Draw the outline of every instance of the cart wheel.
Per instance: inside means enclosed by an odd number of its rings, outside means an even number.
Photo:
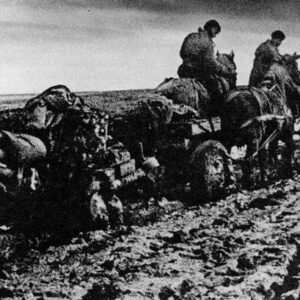
[[[229,185],[234,183],[235,181],[231,164],[231,159],[224,146],[219,141],[209,140],[202,143],[196,148],[191,157],[190,165],[191,167],[191,177],[190,179],[192,191],[194,193],[197,200],[202,202],[209,201],[214,201],[226,195],[226,190]]]

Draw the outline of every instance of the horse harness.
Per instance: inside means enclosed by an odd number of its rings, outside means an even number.
[[[268,114],[271,110],[271,108],[270,99],[266,93],[260,89],[253,87],[249,88],[245,87],[244,88],[227,93],[229,94],[225,98],[224,104],[228,104],[230,102],[241,93],[248,93],[248,95],[252,95],[256,100],[257,103],[260,110],[260,115],[264,115]],[[256,155],[276,138],[280,132],[280,128],[276,128],[264,141],[260,146],[258,144],[256,151],[250,156],[254,158]],[[252,120],[248,120],[242,124],[240,128],[241,129],[247,123],[251,123]],[[270,91],[272,92],[272,88]],[[267,111],[264,110],[266,109]]]

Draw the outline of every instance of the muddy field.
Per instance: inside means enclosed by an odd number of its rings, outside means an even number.
[[[21,236],[1,235],[2,242],[0,282],[0,297],[20,299],[299,299],[300,262],[299,251],[300,234],[299,221],[300,207],[299,203],[300,189],[298,182],[299,177],[252,192],[242,191],[216,203],[195,207],[185,207],[179,202],[161,202],[161,210],[164,212],[159,220],[144,226],[135,226],[118,231],[97,231],[81,233],[62,245],[50,245],[41,249],[32,246],[35,242],[26,240]]]
[[[117,230],[81,232],[71,237],[63,238],[43,237],[26,239],[22,234],[14,234],[1,224],[0,239],[0,299],[6,299],[163,299],[300,299],[300,258],[299,254],[300,236],[299,218],[300,214],[300,190],[299,179],[296,175],[293,179],[277,182],[265,188],[251,191],[241,191],[217,202],[194,206],[187,205],[189,199],[159,199],[159,205],[155,206],[150,202],[148,209],[141,210],[135,225],[121,228]],[[81,96],[91,105],[108,111],[114,115],[122,114],[124,110],[133,110],[139,100],[154,95],[149,91],[140,91],[111,92],[103,93],[82,93]]]

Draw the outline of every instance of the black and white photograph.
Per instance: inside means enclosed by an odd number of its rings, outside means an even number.
[[[0,299],[29,300],[283,300],[300,300],[300,68],[300,0],[0,0]]]

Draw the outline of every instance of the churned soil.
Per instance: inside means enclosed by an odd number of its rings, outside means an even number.
[[[198,206],[188,207],[164,200],[159,207],[166,212],[157,222],[138,227],[134,226],[116,231],[93,231],[79,234],[64,244],[44,247],[32,247],[33,241],[29,241],[20,236],[12,236],[4,232],[0,235],[1,245],[0,298],[29,299],[256,299],[299,299],[300,259],[299,253],[300,233],[299,219],[300,213],[300,193],[299,176],[291,180],[281,181],[267,188],[251,191],[241,191],[215,203],[209,203]],[[149,210],[153,209],[150,204]]]

